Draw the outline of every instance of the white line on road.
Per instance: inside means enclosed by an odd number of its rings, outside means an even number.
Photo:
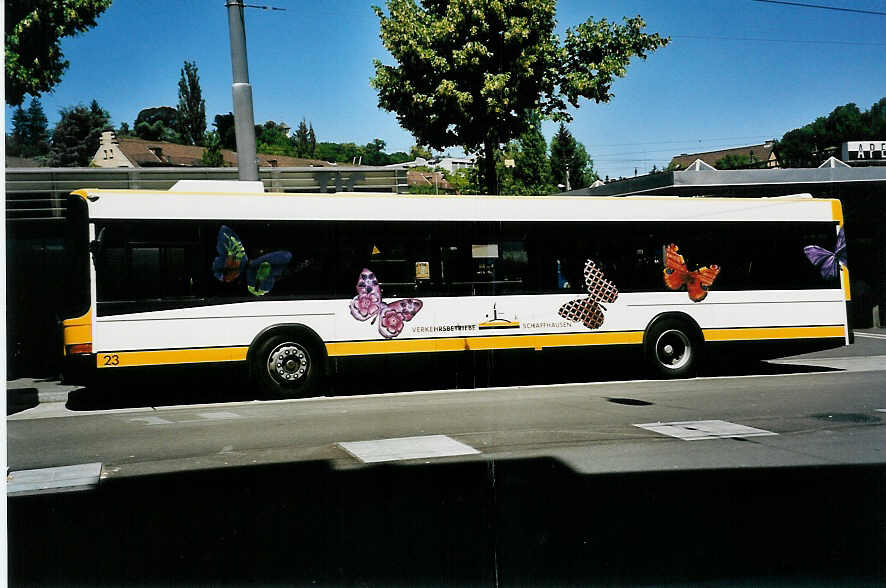
[[[444,435],[410,437],[354,442],[341,442],[336,444],[351,455],[364,463],[376,463],[381,462],[480,454],[481,452],[470,446]]]
[[[634,426],[655,432],[689,441],[699,440],[778,435],[776,433],[743,425],[720,420],[704,420],[702,421],[693,421],[635,424]]]
[[[864,338],[881,339],[886,340],[886,335],[882,334],[864,333],[854,332],[855,336]]]
[[[70,491],[91,489],[98,485],[103,463],[90,463],[77,465],[15,471],[7,475],[7,495],[19,495],[50,491]]]

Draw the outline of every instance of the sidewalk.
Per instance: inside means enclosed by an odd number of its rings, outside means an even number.
[[[7,415],[31,408],[43,403],[62,402],[67,402],[69,392],[83,387],[82,386],[61,384],[58,380],[49,380],[42,378],[20,378],[6,382]]]

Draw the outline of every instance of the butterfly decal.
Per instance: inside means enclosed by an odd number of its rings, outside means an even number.
[[[216,249],[218,255],[213,261],[212,268],[215,276],[220,282],[229,283],[236,281],[240,276],[245,276],[248,291],[255,296],[263,296],[271,290],[276,280],[280,277],[292,258],[292,254],[287,251],[275,251],[261,256],[254,260],[248,259],[245,247],[240,239],[229,227],[222,225],[218,233]]]
[[[663,272],[665,285],[672,290],[679,290],[684,286],[686,287],[689,297],[693,302],[701,302],[707,295],[710,287],[722,269],[717,265],[706,266],[694,271],[689,271],[682,255],[678,254],[679,247],[673,243],[665,247],[663,256],[665,268]]]
[[[558,314],[569,321],[581,321],[588,329],[597,329],[603,324],[604,320],[603,310],[607,310],[600,303],[614,303],[618,296],[618,290],[612,282],[606,279],[603,273],[589,258],[585,263],[584,274],[588,292],[586,297],[572,300],[562,305],[559,309]]]
[[[387,339],[398,336],[402,330],[405,322],[411,320],[421,309],[423,305],[422,301],[418,299],[405,299],[387,303],[382,300],[382,292],[377,278],[371,270],[364,268],[361,272],[356,286],[357,294],[350,304],[350,312],[355,319],[363,322],[373,317],[373,323],[378,319],[378,329],[380,334]]]
[[[835,247],[833,252],[827,250],[821,247],[813,245],[804,247],[804,252],[811,263],[818,268],[822,277],[826,279],[837,279],[840,274],[840,265],[847,266],[846,238],[842,227],[840,227],[837,236]]]

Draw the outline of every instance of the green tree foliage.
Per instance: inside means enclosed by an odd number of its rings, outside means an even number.
[[[472,152],[482,151],[484,164],[482,182],[487,193],[497,192],[496,153],[500,146],[527,130],[526,111],[538,111],[542,117],[569,122],[568,104],[578,108],[580,97],[606,103],[612,96],[611,85],[614,78],[624,76],[631,57],[645,58],[647,53],[666,45],[669,40],[643,31],[645,24],[641,17],[626,19],[623,25],[589,19],[574,29],[567,29],[565,42],[554,33],[556,0],[426,0],[420,5],[411,0],[387,0],[387,15],[378,7],[373,7],[380,21],[380,37],[398,65],[388,66],[375,59],[375,77],[370,81],[379,94],[378,106],[396,113],[400,125],[414,134],[418,142],[439,150],[459,144]]]
[[[256,125],[255,130],[257,149],[258,153],[294,156],[294,150],[291,145],[289,137],[286,134],[286,127],[273,121],[267,121],[262,125]]]
[[[568,169],[568,187],[573,190],[588,186],[598,178],[593,169],[593,162],[588,155],[584,146],[577,141],[562,122],[552,140],[550,148],[553,183],[567,185],[566,178]]]
[[[99,106],[98,102],[93,100],[89,108],[82,105],[61,109],[61,118],[54,130],[52,137],[52,143],[49,154],[49,164],[54,167],[87,167],[100,146],[101,133],[106,130],[112,130],[109,124],[110,116],[108,112]]]
[[[120,125],[116,132],[117,137],[130,137],[135,135],[130,128],[128,123],[124,121]]]
[[[517,141],[518,149],[515,156],[514,178],[522,193],[529,195],[549,194],[554,191],[552,184],[551,165],[547,155],[547,144],[541,130],[541,119],[539,113],[532,113],[529,117],[529,126],[519,137]]]
[[[756,159],[744,154],[728,154],[714,162],[714,167],[719,170],[743,169],[752,166],[756,161]]]
[[[205,101],[202,97],[202,92],[200,84],[197,65],[193,62],[185,61],[180,73],[180,79],[178,83],[178,123],[177,130],[187,144],[202,145],[206,131]]]
[[[95,26],[97,19],[110,5],[112,0],[5,0],[5,68],[6,80],[5,91],[7,103],[14,106],[22,104],[26,93],[35,96],[50,91],[58,84],[69,65],[61,50],[60,39],[86,31]]]
[[[784,167],[816,167],[834,152],[838,152],[842,143],[853,140],[876,139],[882,138],[886,132],[886,96],[875,103],[868,112],[860,110],[856,104],[852,103],[836,107],[827,117],[820,117],[811,123],[787,132],[777,144],[775,148],[780,165]]]
[[[182,138],[176,130],[178,123],[178,111],[174,108],[166,106],[148,108],[140,111],[134,123],[135,135],[140,138],[150,140],[162,140],[181,144]]]
[[[225,166],[219,134],[214,131],[207,133],[205,140],[206,147],[201,158],[201,165],[205,167],[223,167]]]
[[[416,143],[411,147],[409,152],[410,160],[414,160],[418,158],[422,158],[429,161],[433,156],[431,150],[425,146]]]
[[[215,116],[213,124],[219,136],[222,148],[236,151],[237,147],[236,142],[235,121],[233,113],[230,112],[226,114],[219,114]]]
[[[292,139],[292,143],[297,157],[310,158],[314,157],[314,153],[316,149],[316,137],[314,134],[312,124],[310,128],[303,118],[298,127]]]
[[[47,155],[49,148],[49,140],[48,121],[40,101],[33,97],[27,111],[20,106],[15,109],[12,119],[12,132],[9,143],[8,154],[29,158]]]

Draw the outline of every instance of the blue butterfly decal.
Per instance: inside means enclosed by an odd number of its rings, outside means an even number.
[[[218,280],[227,283],[237,280],[240,276],[245,274],[247,288],[250,293],[256,296],[261,296],[270,292],[276,280],[280,277],[292,258],[292,254],[287,251],[275,251],[261,256],[254,260],[248,260],[245,247],[240,239],[229,227],[222,225],[219,230],[216,248],[218,255],[213,261],[212,267],[213,273]]]
[[[840,274],[840,265],[847,266],[848,262],[847,257],[845,232],[841,226],[838,233],[836,244],[833,252],[825,249],[819,246],[812,245],[804,247],[804,251],[809,261],[818,268],[823,278],[828,279],[837,279]]]

